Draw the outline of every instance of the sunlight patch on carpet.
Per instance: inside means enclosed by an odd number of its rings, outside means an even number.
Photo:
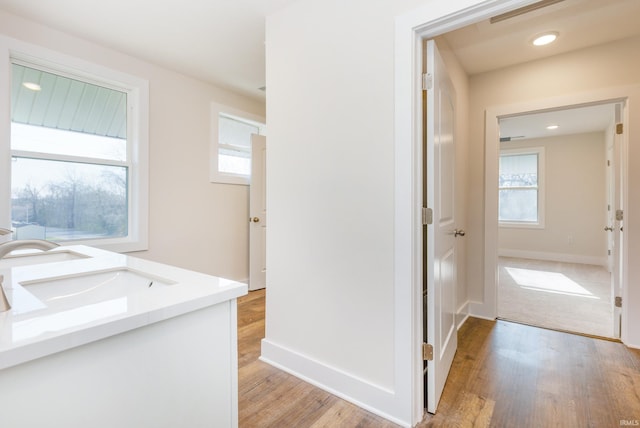
[[[505,269],[507,272],[520,287],[531,290],[545,292],[595,299],[599,299],[599,297],[595,296],[585,288],[562,273],[536,270],[507,267]]]

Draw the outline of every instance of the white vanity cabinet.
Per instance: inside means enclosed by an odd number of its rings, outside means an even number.
[[[19,298],[15,301],[11,312],[0,313],[0,425],[7,428],[46,427],[118,428],[233,427],[238,426],[237,343],[237,297],[246,293],[247,285],[125,256],[93,252],[90,258],[46,265],[6,269],[2,273],[12,282],[7,294],[10,300],[20,292],[28,291],[31,278],[57,277],[64,270],[72,278],[76,273],[125,268],[172,280],[173,284],[165,290],[128,296],[110,297],[110,305],[120,304],[120,312],[108,312],[103,318],[96,314],[103,302],[87,301],[87,307],[71,308],[53,304],[23,312]]]

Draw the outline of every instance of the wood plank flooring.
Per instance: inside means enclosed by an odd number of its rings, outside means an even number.
[[[498,427],[620,427],[622,420],[640,421],[640,351],[628,349],[620,343],[549,330],[503,321],[494,322],[470,318],[459,331],[459,345],[437,414],[428,416],[420,426],[447,427],[453,426]]]
[[[459,347],[436,415],[427,415],[418,427],[577,427],[616,427],[640,423],[640,351],[629,349],[619,343],[553,331],[503,321],[493,322],[470,317],[459,332]],[[238,307],[239,369],[239,426],[243,427],[397,427],[393,424],[258,360],[261,340],[264,336],[264,289],[240,298]]]
[[[293,427],[298,428],[311,427],[315,428],[326,427],[394,427],[398,426],[280,370],[258,360],[260,353],[260,341],[264,336],[264,316],[265,290],[259,290],[242,297],[238,302],[239,382],[239,424],[241,428],[265,427],[284,428]]]

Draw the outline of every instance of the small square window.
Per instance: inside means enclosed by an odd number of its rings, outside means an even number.
[[[222,173],[250,176],[251,170],[251,135],[254,134],[260,135],[260,127],[251,123],[246,122],[227,116],[220,114],[219,118],[218,163],[218,171]]]
[[[264,119],[223,106],[214,104],[212,111],[212,142],[211,181],[232,184],[249,184],[251,172],[251,138],[252,134],[265,135],[266,128],[264,124]]]
[[[543,227],[544,211],[543,173],[544,169],[544,151],[542,147],[526,149],[502,150],[499,159],[499,225],[519,227]]]

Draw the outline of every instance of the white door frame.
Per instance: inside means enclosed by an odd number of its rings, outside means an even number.
[[[628,205],[628,189],[629,181],[627,152],[628,154],[629,135],[628,106],[622,106],[616,105],[615,118],[615,124],[623,123],[623,127],[627,128],[627,132],[623,132],[621,136],[614,132],[613,139],[613,165],[614,169],[613,186],[614,191],[612,215],[607,219],[611,221],[610,225],[614,228],[613,235],[613,247],[607,247],[615,252],[613,259],[614,265],[612,271],[612,297],[622,296],[626,294],[628,290],[625,284],[629,284],[624,279],[626,278],[627,246],[628,240],[624,236],[622,228],[625,224],[624,220],[617,220],[613,210],[618,208],[626,210]],[[622,314],[626,313],[622,307],[613,306],[614,322],[614,337],[621,338],[623,318]],[[625,314],[624,323],[629,326],[628,318]],[[625,341],[626,339],[626,326],[625,328]],[[627,300],[625,295],[623,301]]]
[[[486,318],[493,319],[497,316],[497,292],[498,272],[497,267],[498,253],[498,166],[500,146],[499,141],[499,118],[518,115],[543,110],[556,110],[598,104],[612,104],[621,102],[625,103],[623,123],[628,124],[629,110],[627,101],[633,92],[637,92],[639,88],[629,87],[620,87],[584,93],[565,95],[552,98],[525,102],[502,106],[491,107],[486,110],[485,119],[485,231],[484,252],[485,256],[484,267],[485,282],[484,287],[484,298],[482,302],[474,302],[470,304],[470,313]],[[623,180],[622,187],[623,200],[627,201],[627,162],[628,132],[624,132],[621,144]],[[621,287],[624,295],[627,289],[626,272],[628,248],[628,240],[623,240],[622,247],[622,275]],[[622,314],[622,340],[624,343],[627,330],[626,321],[626,311],[623,306]],[[624,306],[626,299],[622,298]],[[495,183],[494,187],[488,183]]]
[[[396,19],[395,34],[395,65],[394,70],[395,98],[394,130],[395,154],[394,289],[394,334],[395,404],[400,415],[410,411],[412,425],[419,423],[424,415],[421,347],[422,341],[422,221],[421,212],[422,190],[422,112],[421,99],[422,41],[507,11],[533,3],[538,0],[487,0],[480,3],[476,0],[459,0],[450,2],[433,1]]]

